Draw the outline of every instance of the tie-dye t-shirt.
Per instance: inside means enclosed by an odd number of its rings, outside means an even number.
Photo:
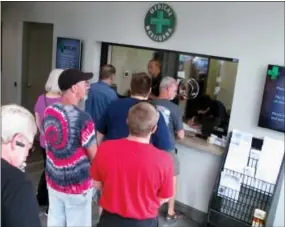
[[[96,143],[95,132],[95,126],[90,116],[85,112],[73,105],[64,105],[60,103],[56,103],[46,108],[43,120],[43,127],[46,144],[47,159],[46,166],[46,177],[48,186],[57,191],[69,194],[81,194],[85,192],[93,186],[93,183],[89,175],[90,161],[86,149],[95,143]]]

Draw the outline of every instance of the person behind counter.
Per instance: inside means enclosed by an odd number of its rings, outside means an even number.
[[[197,123],[198,123],[202,125],[202,135],[206,137],[210,136],[213,131],[215,127],[219,127],[223,129],[225,131],[227,131],[228,123],[228,115],[226,109],[224,105],[221,101],[212,99],[209,95],[202,95],[202,96],[198,98],[195,104],[196,108],[197,109],[192,111],[192,112],[194,116],[189,120],[188,119],[188,123],[191,127]],[[190,107],[192,106],[188,107],[186,108],[192,108]]]
[[[154,99],[158,98],[159,94],[159,86],[162,79],[160,68],[160,62],[157,60],[150,60],[148,64],[148,74],[152,77],[152,81],[151,94],[149,95],[149,99]]]

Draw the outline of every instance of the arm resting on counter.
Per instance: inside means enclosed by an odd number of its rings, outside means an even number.
[[[178,140],[177,143],[183,145],[187,147],[196,149],[202,151],[209,152],[215,155],[222,155],[224,152],[225,148],[217,146],[218,145],[213,144],[209,144],[206,140],[196,137],[192,133],[192,137],[191,134],[188,135],[186,130],[186,135],[184,139],[182,140]]]

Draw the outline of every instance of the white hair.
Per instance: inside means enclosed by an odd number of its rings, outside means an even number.
[[[34,137],[37,131],[37,127],[36,125],[34,116],[26,109],[23,107],[15,104],[11,104],[9,105],[5,105],[1,107],[1,113],[2,123],[1,121],[2,132],[1,136],[2,142],[7,143],[17,134],[20,133],[28,139],[28,141],[32,143],[34,139]]]
[[[51,71],[49,75],[48,79],[45,85],[45,88],[46,92],[60,93],[61,91],[58,85],[58,79],[60,75],[64,70],[60,69],[55,69]]]
[[[159,88],[161,89],[163,88],[167,88],[171,86],[173,84],[177,84],[177,81],[172,77],[165,77],[161,80]]]

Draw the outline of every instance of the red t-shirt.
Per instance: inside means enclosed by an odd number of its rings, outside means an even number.
[[[159,150],[150,144],[145,144],[125,139],[118,140],[112,140],[104,142],[99,146],[95,157],[91,166],[90,173],[94,180],[102,182],[103,186],[102,193],[100,200],[100,206],[107,211],[127,218],[131,218],[140,220],[158,217],[158,210],[160,206],[159,198],[169,198],[173,196],[173,162],[170,156],[164,151]]]

